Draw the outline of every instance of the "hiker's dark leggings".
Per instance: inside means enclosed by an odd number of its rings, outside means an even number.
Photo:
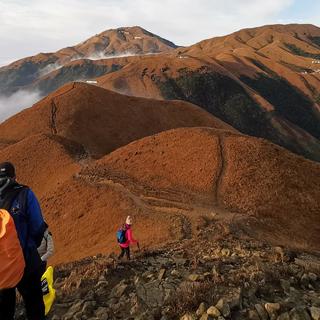
[[[40,269],[39,272],[28,274],[23,276],[23,277],[17,286],[17,288],[23,299],[25,304],[27,319],[30,320],[45,320],[45,309],[43,299],[41,284],[41,280]],[[0,320],[13,320],[15,311],[16,303],[16,295],[15,288],[10,289],[0,290]]]
[[[127,259],[130,260],[130,247],[124,248],[120,247],[121,251],[120,256],[119,254],[119,258],[124,258],[122,257],[126,254]]]

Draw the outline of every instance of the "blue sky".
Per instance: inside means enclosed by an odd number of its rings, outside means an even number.
[[[318,26],[320,23],[320,1],[318,0],[295,0],[291,5],[281,12],[281,18],[279,19],[284,19],[290,21],[304,21],[304,23],[308,22],[309,21],[314,23],[318,22]]]
[[[20,58],[42,52],[49,52],[78,43],[95,34],[111,28],[139,25],[150,31],[181,45],[189,45],[210,37],[224,35],[243,28],[279,23],[311,23],[320,26],[320,0],[177,0],[57,0],[53,1],[43,0],[0,0],[0,66]]]

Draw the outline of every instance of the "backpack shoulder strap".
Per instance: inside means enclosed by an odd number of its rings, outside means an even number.
[[[17,184],[11,188],[5,192],[5,193],[0,199],[0,208],[7,209],[5,210],[10,211],[11,208],[14,200],[19,196],[19,200],[24,208],[26,208],[27,202],[27,190],[30,189],[26,186],[25,186]]]

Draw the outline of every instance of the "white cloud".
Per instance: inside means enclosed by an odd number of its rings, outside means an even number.
[[[280,13],[293,4],[294,0],[196,0],[106,0],[54,0],[0,0],[0,51],[3,56],[17,56],[22,57],[40,52],[57,50],[63,47],[76,44],[95,34],[111,28],[126,26],[140,25],[150,31],[181,45],[188,45],[210,37],[226,34],[245,27],[252,27],[277,22],[280,17]]]
[[[41,99],[40,93],[36,91],[30,92],[32,91],[21,90],[9,96],[0,96],[0,122],[1,122],[7,119],[13,115],[24,109],[28,107],[31,107],[33,104]]]

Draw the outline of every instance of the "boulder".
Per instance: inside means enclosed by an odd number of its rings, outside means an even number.
[[[248,313],[248,319],[251,320],[260,320],[260,318],[256,310],[249,310]]]
[[[195,315],[187,313],[188,314],[183,315],[180,319],[181,320],[196,320],[197,318]]]
[[[227,303],[222,299],[221,299],[217,302],[216,306],[217,310],[218,308],[219,310],[224,317],[229,317],[231,313],[230,307],[228,303]]]
[[[159,273],[158,278],[158,279],[160,282],[163,278],[166,272],[166,269],[162,268]]]
[[[220,309],[218,309],[214,306],[212,306],[207,309],[207,314],[211,316],[216,318],[220,316],[221,314],[219,310]]]
[[[290,320],[290,317],[288,312],[284,312],[286,313],[282,313],[282,314],[278,316],[277,320]]]
[[[189,280],[194,282],[199,280],[200,279],[200,275],[196,274],[190,274],[188,277]]]
[[[310,307],[309,309],[311,316],[312,320],[320,320],[320,308],[314,307]]]
[[[294,308],[289,312],[290,318],[290,320],[311,320],[311,319],[307,311],[303,308]]]
[[[205,304],[203,301],[199,306],[196,312],[197,317],[198,316],[202,316],[201,315],[205,314],[207,309]]]
[[[265,308],[269,316],[270,320],[276,320],[278,315],[278,313],[281,307],[279,303],[266,303],[265,306]]]
[[[119,298],[124,294],[126,289],[127,289],[128,286],[127,285],[123,283],[120,283],[112,289],[111,296],[114,297]]]
[[[265,309],[261,304],[257,304],[256,303],[255,308],[261,320],[269,320],[268,314]]]
[[[101,320],[107,320],[109,319],[108,312],[108,308],[104,307],[99,307],[95,312],[96,317]]]

